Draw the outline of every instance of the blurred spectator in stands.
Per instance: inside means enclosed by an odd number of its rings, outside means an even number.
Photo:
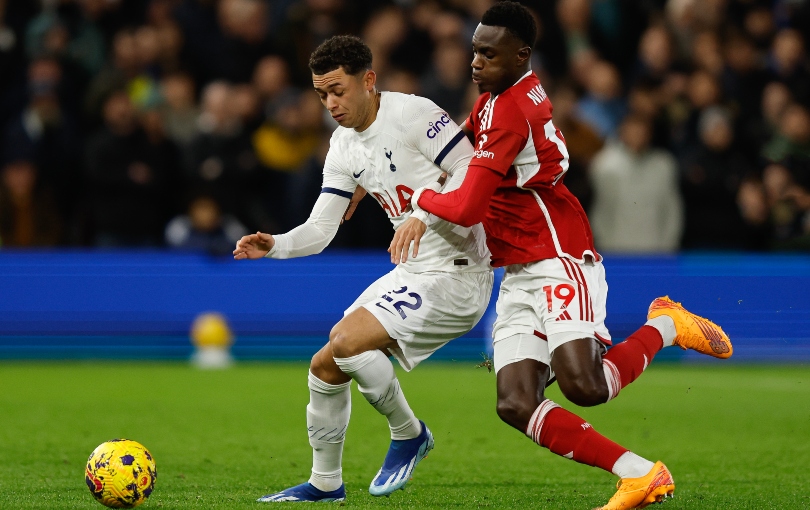
[[[751,234],[751,249],[766,249],[770,247],[772,237],[769,206],[762,180],[757,177],[752,176],[743,180],[738,190],[737,201],[741,216],[745,222],[747,228]]]
[[[390,67],[384,76],[378,77],[377,88],[381,90],[396,92],[407,94],[425,95],[422,90],[419,77],[412,72],[406,69],[398,67]]]
[[[37,2],[23,2],[8,0],[0,0],[0,67],[3,71],[0,76],[0,125],[5,124],[7,116],[5,103],[10,99],[6,96],[8,90],[17,79],[20,74],[24,74],[24,70],[27,64],[24,48],[24,34],[30,19],[36,16],[40,7]]]
[[[38,179],[38,171],[33,161],[21,159],[8,162],[2,170],[0,182],[0,244],[4,247],[33,247],[54,246],[61,241],[62,222],[60,214],[47,186]]]
[[[267,183],[262,201],[266,211],[282,229],[294,227],[286,213],[286,209],[298,207],[291,204],[302,198],[287,192],[288,188],[301,172],[320,144],[323,127],[323,108],[317,95],[308,91],[289,99],[288,103],[280,107],[275,117],[266,121],[253,135],[254,149],[264,169],[263,180]]]
[[[215,255],[231,255],[236,243],[240,238],[248,233],[247,229],[232,215],[222,213],[220,206],[212,196],[200,195],[192,199],[189,204],[186,213],[174,217],[167,225],[165,231],[165,243],[171,247],[205,252]]]
[[[587,93],[577,104],[577,117],[592,127],[602,139],[613,136],[626,110],[626,106],[622,94],[622,87],[620,78],[615,66],[605,61],[597,61],[588,71],[585,85]]]
[[[404,42],[408,34],[408,26],[406,16],[400,7],[390,5],[378,9],[371,15],[362,31],[361,37],[371,50],[374,62],[374,70],[381,76],[385,76],[391,62],[392,53]],[[428,58],[425,54],[422,58]]]
[[[421,1],[412,3],[405,12],[408,19],[408,30],[402,41],[392,52],[391,59],[397,67],[420,76],[427,70],[432,61],[424,56],[432,55],[436,41],[441,41],[451,37],[453,33],[463,34],[464,21],[458,14],[442,10],[441,4],[434,1]]]
[[[709,107],[720,105],[721,99],[721,93],[720,84],[717,78],[708,72],[700,70],[692,73],[688,79],[685,96],[669,104],[669,115],[671,127],[670,144],[670,149],[677,153],[685,151],[699,143],[698,125],[702,112]]]
[[[94,126],[100,120],[103,114],[102,110],[104,101],[113,91],[122,90],[127,90],[129,85],[141,72],[142,59],[138,54],[138,44],[134,29],[128,28],[116,32],[112,44],[112,53],[104,67],[92,80],[85,97],[85,113]]]
[[[721,25],[726,13],[727,2],[723,0],[669,0],[666,4],[665,9],[666,19],[674,34],[677,51],[678,55],[686,55],[690,53],[690,49],[697,34],[704,30],[717,30]]]
[[[788,167],[778,164],[771,164],[764,169],[763,176],[763,183],[774,234],[773,248],[782,250],[787,249],[810,249],[810,188],[799,185]]]
[[[582,50],[594,49],[589,37],[590,22],[591,18],[591,6],[589,0],[560,0],[556,5],[556,15],[564,34],[567,52],[569,56],[573,55]]]
[[[37,17],[31,20],[26,30],[26,46],[29,56],[48,55],[58,59],[68,75],[76,82],[77,87],[83,89],[88,83],[91,76],[100,71],[104,63],[107,49],[103,34],[97,27],[93,17],[95,12],[90,2],[73,2],[49,3],[43,2],[43,9]]]
[[[744,179],[751,176],[755,171],[746,155],[735,144],[735,135],[731,117],[727,111],[718,107],[709,107],[701,113],[698,125],[699,141],[685,151],[681,158],[682,176],[682,190],[686,211],[686,221],[682,247],[693,249],[737,249],[750,248],[746,226],[737,204],[738,190]]]
[[[335,34],[359,34],[362,27],[362,21],[368,17],[368,9],[373,3],[365,4],[356,1],[344,0],[293,0],[288,2],[286,10],[286,17],[277,34],[275,40],[277,51],[269,53],[284,55],[289,63],[293,84],[299,87],[311,87],[311,72],[307,66],[311,54],[319,44]]]
[[[635,2],[628,0],[601,0],[596,2],[588,0],[562,0],[556,3],[556,16],[564,35],[568,56],[574,55],[581,50],[595,49],[601,57],[612,62],[622,74],[629,71],[634,59],[633,53],[646,21],[644,10]]]
[[[806,108],[796,102],[786,107],[779,120],[779,126],[777,131],[771,139],[763,146],[762,155],[768,160],[777,163],[789,158],[793,158],[799,160],[810,161],[810,114]]]
[[[244,130],[248,132],[252,132],[260,126],[264,119],[260,105],[260,97],[254,86],[250,83],[243,83],[234,85],[231,92],[232,96],[232,107],[236,116]]]
[[[460,42],[449,40],[441,43],[437,46],[432,56],[432,66],[421,78],[421,93],[430,98],[438,105],[450,114],[451,118],[458,118],[470,112],[464,112],[462,107],[465,92],[471,76],[469,52],[467,45]]]
[[[721,81],[724,92],[729,108],[737,113],[737,123],[741,128],[741,137],[749,157],[756,157],[756,147],[758,140],[752,129],[759,121],[761,114],[760,110],[751,106],[759,104],[765,87],[767,83],[767,74],[760,64],[755,46],[750,38],[734,30],[727,38],[725,44],[725,66]]]
[[[553,107],[553,123],[564,135],[569,155],[569,167],[564,179],[565,185],[577,198],[586,210],[590,208],[592,197],[591,187],[588,176],[588,169],[593,158],[603,146],[603,142],[595,130],[575,116],[575,109],[578,97],[572,86],[568,84],[560,84],[550,95]]]
[[[665,95],[663,91],[663,87],[659,87],[654,84],[655,82],[649,79],[644,79],[637,82],[628,93],[628,109],[629,113],[637,114],[647,119],[651,122],[652,133],[651,134],[651,145],[660,148],[669,148],[670,127],[668,121],[663,109],[664,99]]]
[[[770,59],[770,70],[774,79],[784,82],[788,87],[796,100],[806,105],[810,105],[810,73],[806,59],[804,41],[801,33],[794,29],[787,28],[779,31],[774,38]]]
[[[197,120],[199,115],[199,109],[196,102],[195,83],[190,75],[183,73],[175,73],[165,76],[161,81],[161,95],[163,99],[161,109],[163,123],[168,137],[182,149],[186,148],[196,136],[198,132]]]
[[[264,55],[275,52],[275,47],[268,29],[270,21],[269,7],[267,2],[260,0],[221,0],[214,2],[207,0],[184,0],[174,11],[175,18],[185,37],[185,59],[191,70],[202,84],[221,79],[233,82],[245,82],[250,80],[255,65]]]
[[[203,90],[201,96],[201,111],[198,121],[199,133],[184,153],[187,189],[199,189],[214,196],[226,213],[236,214],[252,230],[256,230],[266,219],[256,217],[254,205],[262,191],[260,167],[251,143],[251,133],[244,128],[232,84],[222,81],[209,83]]]
[[[264,116],[268,118],[275,116],[280,105],[291,95],[295,95],[297,91],[292,87],[290,79],[289,64],[279,55],[268,55],[259,60],[253,72],[252,84],[258,94]]]
[[[154,246],[162,244],[163,227],[173,210],[175,191],[172,187],[177,163],[172,157],[172,152],[157,138],[154,126],[150,126],[148,135],[140,125],[139,120],[128,94],[124,90],[111,93],[104,103],[104,127],[90,138],[87,146],[86,165],[87,194],[85,198],[94,244],[98,246]]]
[[[599,56],[593,49],[582,49],[573,54],[570,58],[570,74],[577,86],[583,89],[587,89],[591,70],[599,61]]]
[[[759,50],[766,50],[770,47],[776,26],[771,8],[767,5],[755,5],[747,11],[743,23],[743,25],[746,31],[752,38]]]
[[[722,53],[719,35],[715,32],[710,30],[703,30],[695,35],[692,41],[691,56],[691,60],[696,68],[704,71],[716,77],[722,73],[725,63]]]
[[[660,83],[664,81],[673,64],[675,56],[673,47],[672,36],[665,26],[660,24],[655,24],[646,29],[639,42],[638,57],[634,73],[634,82],[642,80]]]
[[[621,123],[618,140],[611,140],[594,158],[590,170],[594,196],[594,201],[589,215],[597,249],[606,252],[633,253],[671,253],[677,251],[683,227],[683,207],[678,185],[676,161],[669,152],[650,147],[650,120],[637,114],[630,114]]]
[[[792,102],[792,97],[790,92],[786,85],[780,82],[773,81],[767,84],[763,89],[762,94],[759,100],[759,116],[749,121],[746,127],[746,131],[754,146],[751,148],[757,151],[761,151],[763,142],[767,141],[778,131],[781,118],[783,113]],[[761,156],[757,152],[756,157]]]
[[[71,214],[76,193],[79,188],[78,178],[81,153],[81,141],[77,124],[69,112],[63,109],[59,96],[59,91],[63,78],[63,69],[57,60],[49,57],[33,59],[28,68],[27,79],[27,99],[23,111],[13,117],[5,128],[3,135],[3,152],[6,160],[25,158],[34,162],[40,174],[40,178],[59,193],[57,198],[62,214],[67,216]]]

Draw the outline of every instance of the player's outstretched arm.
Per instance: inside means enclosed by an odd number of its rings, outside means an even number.
[[[256,233],[244,236],[236,243],[236,247],[233,252],[235,260],[252,259],[264,258],[273,247],[275,243],[273,236],[265,233],[257,232]]]

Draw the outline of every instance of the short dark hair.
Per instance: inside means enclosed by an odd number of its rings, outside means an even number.
[[[370,48],[358,37],[350,35],[338,35],[328,39],[318,46],[312,54],[309,61],[309,67],[313,74],[323,75],[342,67],[347,74],[353,75],[372,69],[372,54]]]
[[[485,12],[481,21],[482,25],[504,27],[507,31],[527,45],[533,47],[535,43],[537,35],[537,28],[534,17],[530,10],[526,7],[517,2],[511,1],[502,1],[496,3]]]

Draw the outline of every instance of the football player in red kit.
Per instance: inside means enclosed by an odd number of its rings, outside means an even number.
[[[673,494],[675,485],[665,464],[644,459],[596,432],[590,424],[543,396],[545,386],[555,376],[563,395],[579,406],[591,406],[607,402],[638,377],[663,347],[675,345],[724,359],[733,354],[728,336],[717,325],[688,311],[666,297],[654,299],[648,310],[648,322],[624,341],[608,350],[612,340],[605,325],[607,289],[602,259],[595,248],[588,219],[579,202],[563,183],[569,163],[565,140],[552,121],[552,104],[529,63],[537,29],[531,13],[517,2],[498,2],[485,13],[472,39],[472,78],[481,93],[464,127],[474,141],[475,154],[459,189],[440,194],[438,185],[417,190],[412,197],[412,206],[464,227],[483,221],[493,266],[505,268],[496,308],[498,317],[493,327],[494,363],[497,372],[498,414],[503,420],[555,454],[612,472],[620,477],[619,489],[603,509],[640,508]],[[418,241],[425,224],[413,217],[399,228],[390,246],[393,262],[407,261],[411,242]]]

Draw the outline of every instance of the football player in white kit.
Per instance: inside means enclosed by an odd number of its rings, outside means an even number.
[[[340,501],[345,499],[341,462],[344,439],[350,416],[350,385],[353,378],[369,403],[388,419],[392,442],[380,470],[368,489],[375,496],[387,495],[407,484],[416,465],[433,446],[433,436],[423,422],[415,417],[403,394],[388,355],[392,355],[407,372],[446,343],[468,332],[481,319],[490,299],[493,281],[482,225],[464,228],[421,213],[429,228],[414,251],[417,255],[377,280],[360,295],[330,332],[328,343],[312,357],[308,382],[311,397],[307,410],[308,435],[314,453],[310,481],[261,498],[261,502],[300,501]],[[416,96],[376,90],[371,51],[358,37],[336,35],[314,50],[309,63],[315,89],[328,111],[340,126],[333,133],[325,163],[322,191],[308,220],[286,234],[272,236],[261,232],[241,238],[234,251],[235,259],[287,258],[318,254],[333,238],[359,186],[376,198],[396,228],[410,216],[408,208],[412,191],[428,184],[439,190],[438,180],[444,171],[450,176],[445,189],[459,187],[473,153],[473,146],[453,120],[430,100]]]

